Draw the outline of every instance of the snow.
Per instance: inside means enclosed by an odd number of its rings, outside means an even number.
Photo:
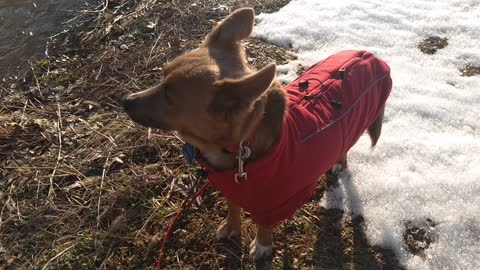
[[[336,52],[349,49],[364,49],[370,51],[386,61],[391,67],[394,86],[386,110],[386,117],[379,143],[372,152],[369,148],[369,139],[365,135],[349,153],[349,171],[341,173],[338,187],[330,189],[321,203],[327,207],[342,208],[347,215],[363,215],[367,226],[366,233],[371,243],[392,249],[408,269],[480,269],[480,76],[463,77],[458,69],[467,64],[480,67],[480,0],[394,0],[390,1],[370,0],[359,1],[351,0],[336,1],[322,0],[292,0],[289,4],[276,13],[258,15],[254,35],[273,43],[286,46],[292,45],[298,52],[298,59],[278,68],[280,79],[288,82],[296,77],[296,71],[299,64],[307,66]],[[428,218],[438,225],[431,228],[438,237],[422,255],[413,255],[408,251],[403,240],[406,222],[410,220],[414,224],[424,224]],[[447,37],[449,45],[432,55],[423,54],[417,47],[422,40],[430,36]]]

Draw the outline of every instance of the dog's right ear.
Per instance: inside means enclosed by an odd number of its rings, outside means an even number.
[[[220,47],[225,46],[230,46],[244,39],[249,37],[252,31],[254,22],[254,10],[250,8],[241,8],[243,9],[238,9],[232,13],[214,28],[206,38],[205,45],[210,46],[216,46]]]
[[[246,108],[251,105],[252,102],[258,98],[267,90],[268,90],[275,76],[276,65],[272,63],[257,72],[238,79],[225,79],[214,82],[214,86],[217,87],[217,91],[211,103],[211,110],[217,112],[232,112]]]

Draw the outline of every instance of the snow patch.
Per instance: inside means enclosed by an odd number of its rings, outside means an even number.
[[[341,208],[351,214],[362,214],[366,221],[368,238],[374,244],[393,249],[408,269],[480,269],[480,169],[480,77],[463,77],[458,69],[466,65],[480,66],[480,2],[476,0],[441,0],[437,1],[401,0],[386,1],[368,0],[359,1],[294,0],[275,14],[259,14],[254,36],[282,46],[293,46],[298,52],[298,59],[279,67],[279,80],[290,81],[294,79],[299,65],[308,66],[334,53],[349,49],[362,49],[370,51],[386,61],[391,67],[394,88],[387,104],[382,135],[375,150],[370,152],[368,139],[365,135],[349,153],[350,174],[346,173],[340,176],[339,186],[328,191],[322,204],[328,207]],[[413,255],[408,252],[404,243],[405,222],[426,220],[431,219],[437,224],[435,228],[438,238],[424,252],[424,256]],[[417,47],[422,40],[430,36],[448,37],[448,46],[432,55],[423,54]]]

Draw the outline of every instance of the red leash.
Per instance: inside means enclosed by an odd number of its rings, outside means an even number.
[[[156,270],[160,270],[162,262],[164,250],[167,242],[172,232],[175,225],[179,219],[184,210],[188,208],[198,196],[202,194],[210,184],[211,183],[207,182],[191,197],[189,201],[180,208],[175,216],[172,221],[164,237],[161,249],[160,254],[157,261]],[[206,177],[206,172],[202,170],[198,172],[197,182],[198,184],[199,180]]]

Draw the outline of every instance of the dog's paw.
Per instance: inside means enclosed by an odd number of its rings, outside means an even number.
[[[250,245],[250,257],[255,261],[259,260],[266,257],[271,256],[273,251],[273,245],[265,246],[257,242],[257,239],[254,239]]]
[[[216,236],[217,240],[229,239],[233,237],[237,237],[240,236],[240,228],[235,228],[226,221],[228,220],[224,220],[219,226],[216,232]]]
[[[337,163],[335,164],[334,164],[330,170],[332,175],[336,175],[335,176],[339,174],[343,169],[344,171],[344,167],[341,163]]]

